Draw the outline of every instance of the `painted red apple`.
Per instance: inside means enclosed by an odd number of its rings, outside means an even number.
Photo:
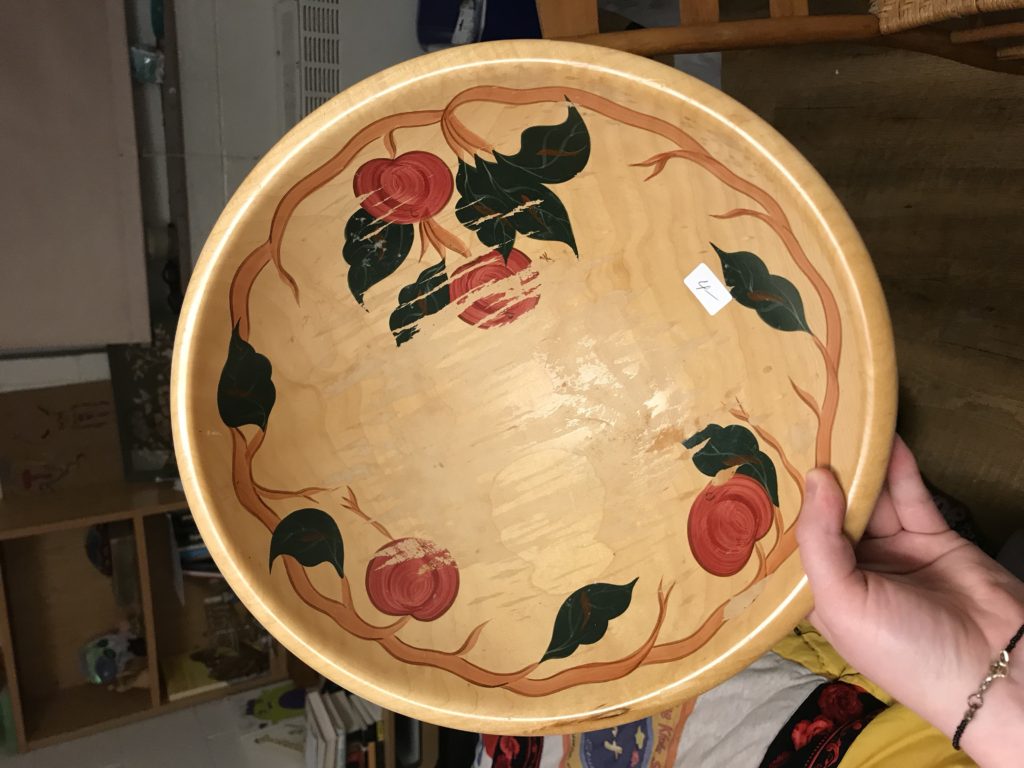
[[[378,550],[367,566],[366,575],[366,590],[372,604],[383,613],[396,616],[411,616],[421,621],[432,621],[445,613],[455,600],[459,586],[459,574],[457,564],[449,551],[426,539],[409,537],[394,540]]]
[[[506,261],[498,250],[492,251],[460,267],[453,272],[450,283],[450,294],[452,302],[464,307],[459,315],[460,319],[472,325],[486,329],[510,323],[531,310],[539,303],[540,297],[535,294],[538,287],[529,285],[540,276],[531,266],[531,260],[520,251],[512,248]],[[483,295],[482,289],[491,284],[506,280],[514,276],[519,276],[519,286]]]
[[[415,223],[435,215],[443,209],[452,195],[454,185],[451,171],[438,156],[422,151],[411,151],[394,158],[375,158],[364,163],[355,173],[353,180],[353,188],[362,208],[376,218],[387,222],[404,224]]]
[[[688,538],[691,550],[698,563],[708,572],[716,576],[732,576],[739,572],[750,559],[755,542],[769,532],[773,517],[773,504],[765,488],[757,481],[745,475],[737,474],[721,485],[709,484],[697,497],[692,504],[688,521]]]

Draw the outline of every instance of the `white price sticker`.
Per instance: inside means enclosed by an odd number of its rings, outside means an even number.
[[[710,315],[714,316],[732,300],[732,296],[715,274],[706,264],[700,263],[684,280],[685,284]]]

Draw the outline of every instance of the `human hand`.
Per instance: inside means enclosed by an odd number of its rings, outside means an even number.
[[[846,508],[843,494],[833,475],[825,469],[812,470],[807,477],[806,496],[797,527],[800,555],[816,602],[810,621],[851,665],[950,737],[963,717],[968,695],[977,690],[992,661],[1024,622],[1024,585],[975,546],[949,529],[924,485],[911,452],[898,436],[894,443],[886,482],[862,539],[855,549],[842,530]],[[1024,760],[1024,646],[1023,642],[1010,657],[1010,677],[995,682],[986,694],[984,704],[965,731],[960,745],[977,761],[984,766],[1021,765]]]

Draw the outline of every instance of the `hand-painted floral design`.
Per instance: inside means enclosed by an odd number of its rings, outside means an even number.
[[[398,616],[410,616],[421,621],[432,621],[445,613],[455,600],[459,586],[459,574],[457,564],[449,551],[426,539],[407,537],[394,540],[377,550],[366,569],[366,590],[372,604],[382,613]]]
[[[531,267],[531,260],[519,250],[512,249],[506,261],[498,250],[494,250],[456,269],[452,275],[450,285],[451,301],[464,308],[458,315],[463,321],[484,329],[507,324],[533,309],[541,299],[536,294],[539,286],[533,285],[540,275]],[[504,281],[513,276],[518,276],[520,286],[510,285],[508,289],[481,295],[483,289],[492,284]]]
[[[860,687],[845,683],[833,683],[825,687],[821,692],[818,699],[818,705],[823,715],[838,722],[845,722],[860,716],[865,709],[860,694],[865,692]]]
[[[837,680],[823,683],[810,692],[803,702],[782,727],[767,749],[758,768],[837,768],[842,762],[844,756],[857,737],[872,720],[885,709],[885,704],[858,686]]]
[[[803,748],[807,744],[817,735],[831,730],[834,726],[834,722],[826,717],[820,715],[811,720],[805,720],[801,721],[795,725],[792,731],[792,739],[794,747],[798,750]]]
[[[737,474],[721,485],[710,483],[695,499],[691,508],[688,523],[688,538],[693,555],[702,568],[715,576],[732,576],[739,572],[749,560],[756,541],[766,535],[771,526],[773,517],[773,504],[764,488],[759,482],[745,475]]]
[[[485,329],[511,322],[538,305],[539,272],[518,246],[547,242],[553,257],[582,254],[563,197],[588,163],[592,143],[582,114],[589,113],[667,141],[670,148],[632,166],[654,167],[647,181],[659,175],[674,158],[696,165],[750,200],[750,206],[714,216],[719,219],[755,217],[766,223],[782,241],[795,269],[813,286],[824,320],[822,338],[810,330],[796,284],[752,253],[718,250],[725,281],[739,305],[753,310],[771,328],[811,335],[825,365],[825,391],[820,400],[791,381],[795,394],[816,417],[815,464],[829,465],[838,407],[842,325],[836,296],[798,243],[784,209],[767,190],[746,179],[737,187],[737,174],[681,127],[571,84],[525,88],[480,84],[463,90],[433,112],[406,112],[382,116],[360,129],[328,159],[290,187],[274,206],[266,235],[239,264],[229,288],[231,338],[217,391],[217,408],[230,433],[235,498],[270,534],[268,567],[281,557],[287,579],[305,604],[333,620],[342,629],[384,647],[397,661],[444,671],[469,683],[533,697],[620,679],[641,666],[681,661],[705,646],[729,619],[725,611],[734,596],[710,612],[690,635],[673,639],[662,638],[674,582],[657,584],[657,616],[638,646],[619,658],[583,661],[552,674],[534,672],[537,666],[602,640],[610,622],[627,611],[637,579],[626,584],[592,583],[574,590],[557,610],[549,646],[540,660],[516,671],[484,669],[466,660],[488,622],[476,626],[456,651],[418,646],[400,636],[407,616],[428,622],[444,614],[456,600],[460,576],[450,552],[423,538],[395,538],[381,521],[363,513],[351,488],[342,505],[390,542],[374,554],[366,570],[366,595],[380,611],[402,618],[383,628],[360,614],[345,568],[347,522],[319,507],[281,510],[284,499],[314,497],[338,488],[274,489],[257,483],[252,462],[262,446],[277,393],[270,360],[253,346],[252,288],[259,276],[275,273],[299,301],[300,287],[282,257],[283,237],[298,206],[317,190],[351,172],[353,162],[381,141],[389,156],[365,161],[351,176],[357,205],[343,206],[348,215],[340,256],[348,266],[348,290],[367,315],[380,311],[380,296],[369,293],[383,282],[404,281],[388,323],[397,347],[416,336],[421,322],[455,303],[462,321]],[[778,534],[769,550],[761,552],[755,582],[776,571],[797,550],[792,521],[782,524],[776,468],[749,428],[710,424],[683,442],[699,472],[715,479],[726,469],[737,475],[722,486],[710,486],[693,505],[691,544],[698,559],[713,574],[737,573],[751,556],[753,543],[770,528],[769,510]],[[567,114],[561,123],[524,127],[517,148],[476,135],[454,113],[477,101],[516,107],[543,103],[564,105]],[[409,141],[406,129],[436,126],[455,157],[453,168],[432,152],[410,151],[397,156],[397,141]],[[740,409],[732,411],[772,449],[803,495],[802,475],[786,458],[782,445]],[[332,565],[348,599],[341,601],[323,592],[300,569]],[[489,252],[472,261],[471,247],[436,218],[448,207],[456,190],[460,196],[449,212]],[[501,754],[520,759],[544,740],[506,740]],[[432,248],[439,258],[423,268],[405,264],[418,240],[420,263]],[[640,730],[634,747],[621,753],[630,766],[644,762]],[[752,481],[764,490],[731,495]]]
[[[410,151],[393,159],[377,158],[367,161],[356,172],[353,179],[353,189],[363,209],[375,218],[385,222],[401,224],[415,223],[434,216],[442,210],[452,195],[454,184],[452,173],[444,161],[435,155],[424,151]]]
[[[483,735],[483,743],[485,751],[492,759],[492,768],[538,768],[541,762],[544,738],[540,737],[524,737]]]

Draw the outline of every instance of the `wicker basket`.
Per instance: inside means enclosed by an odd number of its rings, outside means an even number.
[[[922,26],[943,20],[987,12],[1011,10],[1024,8],[1024,0],[871,0],[871,12],[879,17],[881,32],[891,33]]]

